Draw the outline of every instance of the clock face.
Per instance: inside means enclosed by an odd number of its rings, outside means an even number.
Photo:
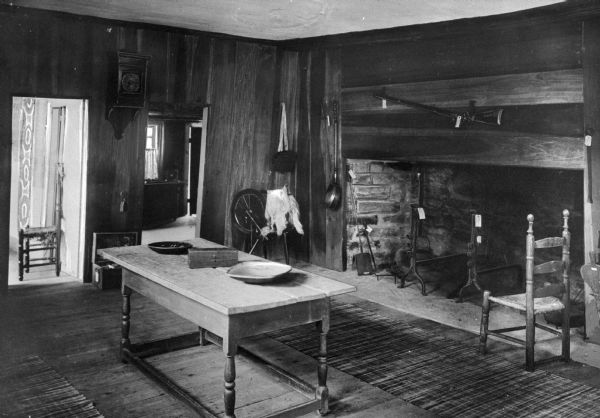
[[[121,87],[124,93],[141,93],[141,78],[139,72],[124,72],[121,77]]]

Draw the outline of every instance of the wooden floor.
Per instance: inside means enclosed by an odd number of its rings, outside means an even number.
[[[39,356],[66,379],[80,392],[94,403],[97,409],[107,417],[181,417],[196,416],[182,403],[164,391],[132,365],[121,363],[118,354],[121,298],[118,290],[99,290],[90,284],[54,279],[51,284],[35,284],[41,280],[10,287],[7,297],[2,297],[0,311],[0,355],[5,362],[13,362],[27,355],[34,354]],[[188,389],[218,415],[222,415],[224,357],[218,346],[208,345],[156,357],[152,361],[158,368]],[[341,372],[331,369],[328,381],[331,393],[332,416],[357,417],[380,416],[431,416],[430,414]],[[264,371],[254,363],[242,357],[237,360],[237,392],[236,413],[238,417],[259,416],[273,410],[279,410],[302,400],[299,394]],[[132,342],[156,339],[196,331],[195,326],[135,293],[132,297]],[[248,342],[248,347],[268,357],[280,366],[314,384],[316,380],[316,364],[313,359],[272,340],[263,338]]]
[[[120,362],[118,354],[121,299],[119,290],[100,290],[89,284],[83,284],[67,277],[44,279],[29,275],[23,283],[9,287],[8,295],[0,299],[0,355],[4,362],[13,362],[28,355],[37,355],[62,375],[80,392],[95,403],[96,408],[107,417],[181,417],[196,416],[186,406],[163,390],[133,366]],[[218,415],[222,415],[224,357],[219,348],[211,345],[168,354],[152,359],[158,368],[188,389]],[[340,371],[330,368],[328,379],[333,417],[371,417],[432,416],[428,413]],[[297,393],[246,359],[240,357],[237,362],[237,417],[257,416],[289,406],[301,400]],[[195,326],[135,293],[132,297],[132,342],[150,340],[196,331]],[[317,365],[313,359],[271,339],[262,338],[247,342],[248,347],[308,382],[315,383]],[[343,297],[388,317],[402,319],[441,335],[477,345],[477,335],[407,314],[350,295]],[[556,363],[544,366],[545,370],[600,388],[600,370],[573,362],[567,365]],[[493,350],[522,363],[522,349],[493,340]]]

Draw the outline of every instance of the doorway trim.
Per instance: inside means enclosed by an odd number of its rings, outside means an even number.
[[[195,237],[199,238],[201,233],[201,224],[203,209],[203,202],[204,186],[205,176],[206,156],[207,138],[208,126],[209,106],[204,106],[202,114],[202,130],[201,139],[200,156],[198,177],[198,185],[196,209],[196,214]]]
[[[39,96],[28,94],[11,94],[10,119],[11,123],[10,134],[11,139],[10,158],[11,166],[17,161],[18,165],[19,154],[15,155],[19,148],[19,144],[15,144],[15,132],[12,125],[15,99],[25,98],[62,102],[69,101],[73,103],[77,102],[78,112],[78,128],[75,136],[81,139],[81,149],[78,156],[78,161],[80,173],[78,173],[77,186],[80,194],[77,215],[78,226],[73,238],[77,246],[77,260],[73,265],[72,270],[78,279],[84,280],[85,264],[85,244],[87,201],[88,159],[89,137],[89,97],[76,97],[54,96],[49,95]],[[18,204],[18,194],[14,192],[20,177],[14,177],[20,168],[11,167],[10,175],[9,227],[6,254],[8,261],[14,242],[12,236],[14,232],[15,218],[14,206]],[[6,280],[7,287],[9,277],[13,272],[9,271]],[[67,124],[72,123],[67,120]]]

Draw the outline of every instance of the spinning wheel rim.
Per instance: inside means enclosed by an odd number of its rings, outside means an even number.
[[[245,234],[257,233],[266,223],[264,216],[266,201],[264,194],[254,189],[243,189],[235,194],[231,206],[231,221],[236,229]]]

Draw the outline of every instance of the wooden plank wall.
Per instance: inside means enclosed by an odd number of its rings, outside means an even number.
[[[302,57],[310,57],[300,65],[308,68],[306,126],[312,137],[311,150],[298,149],[310,158],[309,205],[309,258],[312,263],[341,270],[344,251],[335,245],[345,238],[343,215],[325,209],[317,197],[327,186],[330,173],[324,146],[332,141],[320,118],[320,103],[330,96],[339,98],[342,108],[342,167],[346,158],[357,158],[454,163],[489,164],[574,169],[583,170],[585,163],[582,137],[583,103],[583,76],[581,54],[581,27],[579,17],[566,18],[564,13],[544,15],[519,14],[505,18],[484,18],[287,42],[283,48],[299,48]],[[501,127],[475,126],[467,130],[455,130],[449,119],[403,106],[389,104],[385,110],[373,95],[383,91],[392,96],[459,111],[469,110],[469,100],[474,100],[477,110],[503,108],[503,122]],[[305,112],[301,106],[300,118],[304,122]]]
[[[344,216],[343,209],[333,210],[328,209],[325,204],[325,193],[332,178],[334,147],[334,136],[332,120],[328,126],[324,113],[328,112],[334,100],[340,103],[341,83],[341,56],[339,48],[323,48],[301,45],[299,51],[300,78],[298,116],[299,121],[298,132],[298,162],[296,171],[297,197],[303,214],[302,218],[307,226],[301,245],[311,263],[336,270],[343,270],[345,265],[343,261],[345,254]],[[341,152],[337,153],[338,170],[343,174]],[[340,185],[343,189],[343,182],[339,180]]]
[[[598,130],[598,57],[598,19],[585,21],[582,41],[582,14],[563,12],[535,15],[525,13],[508,17],[474,19],[344,36],[326,41],[326,45],[340,47],[342,51],[343,157],[438,163],[459,163],[587,170],[585,147],[583,141],[585,129]],[[503,108],[502,125],[498,127],[474,126],[459,130],[453,128],[449,119],[401,105],[388,103],[386,109],[372,94],[381,92],[404,99],[458,111],[467,111],[471,99],[478,110]],[[594,204],[584,203],[585,251],[593,250],[599,225],[597,188],[593,188]],[[589,337],[598,341],[598,315],[588,289],[586,304],[586,323]],[[592,172],[600,171],[597,152],[593,152]]]
[[[516,151],[518,165],[547,166],[549,158],[562,168],[583,169],[582,125],[584,76],[582,70],[581,15],[565,13],[537,15],[530,12],[507,17],[477,19],[274,44],[172,29],[2,6],[0,32],[8,41],[0,44],[0,58],[4,71],[0,88],[9,94],[0,99],[0,174],[10,179],[11,94],[90,98],[87,237],[88,259],[92,231],[141,230],[143,179],[143,132],[147,115],[142,111],[120,141],[114,140],[110,124],[104,120],[109,60],[120,48],[152,56],[149,78],[149,100],[151,108],[191,113],[209,104],[207,163],[202,235],[220,242],[231,242],[229,206],[233,193],[243,187],[263,189],[268,185],[269,159],[276,146],[279,103],[285,99],[288,104],[288,127],[299,155],[296,174],[275,179],[276,185],[288,180],[294,187],[308,231],[299,247],[314,264],[338,269],[342,267],[343,212],[327,211],[321,202],[330,176],[330,168],[323,154],[330,134],[322,127],[321,104],[325,97],[338,97],[343,107],[342,151],[345,157],[415,159],[487,163],[491,160],[511,165]],[[473,98],[478,108],[504,107],[504,122],[501,128],[454,132],[442,119],[401,107],[380,108],[378,101],[370,99],[371,91],[383,88],[401,97],[451,107],[465,108]],[[6,276],[8,239],[10,183],[2,182],[0,189],[0,274]],[[120,191],[128,191],[129,211],[119,213]],[[432,147],[455,151],[442,158],[431,153]],[[0,279],[0,290],[7,284]]]
[[[457,24],[428,25],[417,31],[405,33],[405,39],[383,41],[343,47],[343,62],[344,156],[350,158],[385,158],[394,160],[527,166],[573,169],[583,169],[585,161],[582,137],[583,73],[581,66],[581,31],[579,22],[555,20],[534,26],[524,21],[505,22],[501,27],[487,25],[491,19],[474,20],[466,29]],[[469,110],[469,102],[473,100],[477,110],[504,109],[501,126],[473,125],[465,129],[455,129],[450,118],[409,107],[388,102],[386,107],[372,95],[383,92],[390,96],[460,112]]]
[[[295,151],[297,156],[294,170],[289,173],[272,172],[269,182],[269,188],[280,188],[287,184],[290,193],[294,196],[298,203],[300,212],[300,221],[303,227],[304,234],[289,233],[287,237],[289,254],[292,261],[297,259],[308,260],[308,247],[312,229],[309,223],[309,208],[311,196],[308,184],[309,178],[309,170],[305,168],[310,163],[307,156],[299,154],[301,150],[307,150],[310,143],[309,137],[303,129],[307,127],[302,126],[300,114],[305,108],[303,102],[306,97],[302,93],[302,77],[307,73],[306,65],[301,63],[301,57],[299,51],[279,49],[277,59],[277,70],[279,75],[275,94],[278,99],[274,105],[272,137],[270,149],[270,156],[274,155],[277,151],[279,143],[281,116],[281,103],[285,103],[286,108],[287,126],[289,149]],[[283,248],[279,239],[269,243],[269,251],[273,258],[284,259]]]
[[[141,199],[141,186],[129,185],[131,176],[139,178],[139,173],[131,171],[143,170],[143,164],[138,164],[137,150],[141,143],[139,127],[145,123],[143,115],[139,115],[134,124],[128,128],[122,141],[114,140],[111,125],[104,120],[108,70],[107,60],[127,41],[128,32],[110,24],[87,21],[59,15],[26,11],[10,8],[1,8],[0,13],[2,35],[5,40],[0,47],[4,71],[0,83],[4,94],[0,103],[0,129],[2,137],[1,143],[7,152],[2,152],[0,167],[3,179],[10,179],[11,155],[11,95],[31,95],[43,97],[89,98],[89,124],[88,207],[86,223],[90,232],[86,238],[89,247],[91,231],[139,227],[136,213],[130,212],[122,214],[118,211],[119,191],[128,190],[130,206]],[[10,182],[4,180],[2,190],[0,241],[0,266],[3,288],[7,285],[8,228],[10,208],[9,190]]]
[[[314,90],[313,112],[318,112],[319,118],[319,135],[313,135],[313,144],[311,148],[311,162],[315,166],[310,170],[314,177],[311,183],[313,198],[311,206],[311,223],[314,229],[312,236],[310,258],[315,264],[338,270],[345,269],[345,253],[344,212],[341,204],[339,209],[333,210],[324,205],[326,189],[333,180],[333,167],[337,162],[338,172],[338,183],[342,190],[342,202],[345,195],[344,182],[345,171],[342,161],[340,148],[341,142],[341,128],[343,121],[341,114],[341,84],[342,80],[341,49],[323,49],[323,65],[324,84],[321,92]],[[334,138],[335,132],[333,128],[333,115],[330,115],[330,126],[320,111],[322,103],[326,113],[333,110],[332,105],[335,100],[338,104],[338,111],[339,129],[338,138]],[[338,141],[338,154],[335,156],[335,141]]]
[[[586,221],[584,226],[585,242],[585,256],[586,262],[596,262],[587,257],[590,251],[598,250],[600,235],[600,189],[597,184],[600,179],[600,122],[598,115],[600,114],[600,20],[596,18],[583,21],[583,44],[585,52],[584,69],[584,121],[585,131],[592,136],[592,141],[589,155],[591,164],[586,168],[586,172],[584,177],[585,189],[584,213]],[[585,300],[586,336],[593,342],[600,344],[600,327],[598,307],[595,299],[599,296],[594,296],[589,286],[585,285]]]
[[[90,259],[92,231],[141,231],[144,169],[144,142],[147,110],[141,111],[120,140],[114,138],[111,125],[105,120],[105,103],[109,86],[110,64],[119,49],[151,56],[148,83],[148,100],[154,108],[182,112],[192,112],[207,104],[211,105],[209,123],[211,146],[206,160],[214,162],[227,161],[227,165],[208,169],[208,192],[220,197],[204,213],[211,213],[221,230],[210,233],[211,237],[223,241],[226,232],[224,218],[229,201],[225,199],[237,186],[266,184],[266,162],[270,144],[275,72],[275,47],[241,40],[146,25],[140,25],[6,6],[0,6],[0,33],[5,41],[0,44],[0,62],[4,71],[0,80],[0,90],[5,93],[0,101],[0,176],[9,180],[11,171],[11,125],[12,95],[48,97],[89,98],[89,131],[86,233],[86,260]],[[0,185],[0,291],[7,290],[9,220],[10,206],[10,181],[2,181]],[[119,210],[120,192],[128,192],[128,210],[122,214]],[[91,266],[87,263],[85,281],[91,281]],[[232,167],[234,175],[231,179],[227,170]]]
[[[209,99],[210,111],[208,123],[207,154],[205,173],[204,200],[201,230],[201,236],[210,240],[228,245],[232,245],[232,228],[230,216],[230,207],[234,194],[245,188],[265,190],[267,186],[271,149],[273,113],[275,109],[276,49],[275,47],[229,40],[213,40],[213,51]]]

